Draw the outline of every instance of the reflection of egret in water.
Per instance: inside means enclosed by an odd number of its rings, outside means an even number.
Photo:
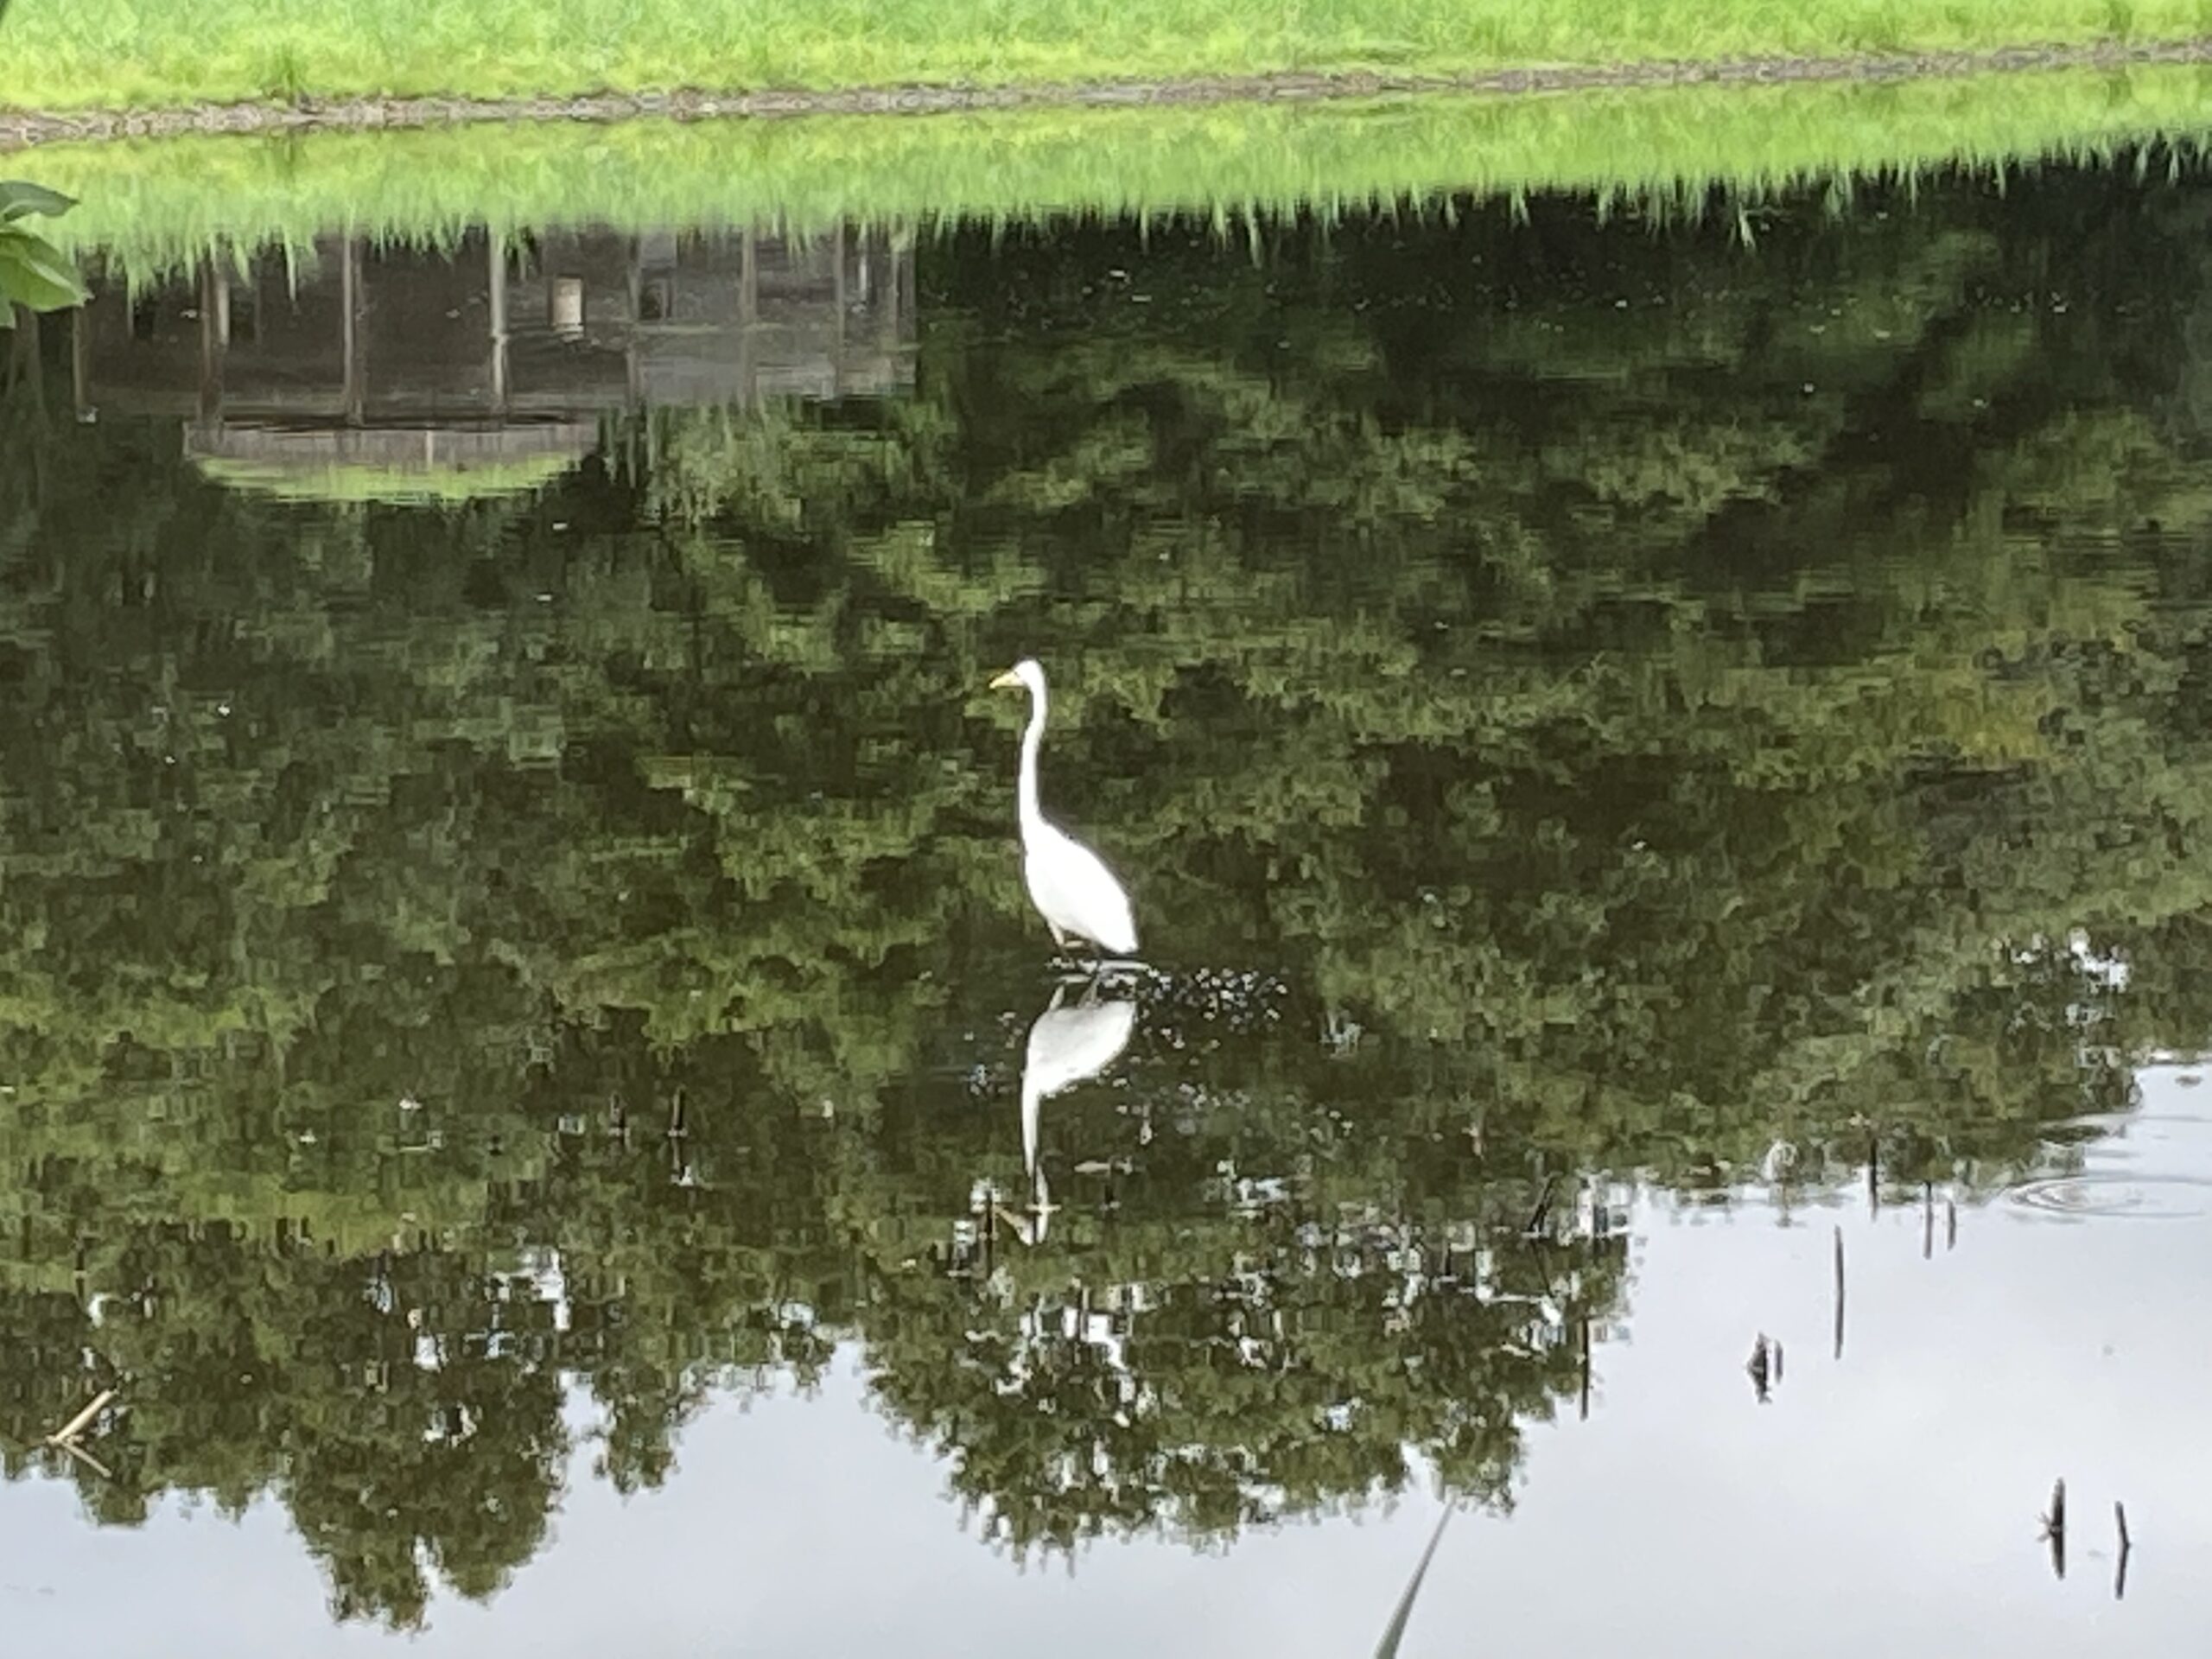
[[[1073,1007],[1062,1006],[1069,988],[1063,982],[1028,1032],[1020,1091],[1024,1168],[1032,1184],[1033,1226],[1011,1217],[1006,1218],[1027,1244],[1044,1239],[1050,1212],[1049,1191],[1038,1152],[1042,1101],[1101,1072],[1120,1055],[1129,1041],[1135,1020],[1136,1003],[1125,996],[1102,995],[1095,981]]]

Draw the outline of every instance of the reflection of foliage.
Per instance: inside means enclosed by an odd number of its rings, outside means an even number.
[[[26,182],[0,180],[0,328],[13,328],[16,305],[38,313],[79,304],[86,295],[73,261],[30,228],[26,221],[34,216],[58,216],[74,205],[72,199],[48,188]]]
[[[1381,100],[977,111],[902,126],[863,115],[771,123],[631,120],[608,125],[550,123],[296,132],[268,145],[203,134],[122,145],[97,141],[41,145],[41,171],[86,204],[66,227],[67,246],[103,250],[137,280],[186,266],[210,245],[311,257],[314,237],[340,223],[379,243],[435,243],[486,218],[503,232],[590,224],[631,232],[738,222],[814,235],[843,221],[1182,219],[1238,245],[1304,213],[1355,219],[1379,206],[1418,213],[1457,190],[1491,206],[1565,192],[1599,198],[1600,215],[1726,222],[1764,236],[1764,203],[1781,198],[1841,215],[1888,180],[2006,188],[2027,170],[2144,156],[2152,173],[2195,177],[2207,138],[2203,67],[2139,66],[2036,73],[1751,87],[1688,85],[1553,97],[1437,96]]]
[[[1567,1273],[1576,1305],[1553,1300],[1544,1245],[1520,1235],[1526,1211],[1507,1222],[1429,1230],[1379,1222],[1224,1226],[1216,1262],[1189,1261],[1185,1279],[1154,1274],[1106,1287],[1043,1287],[1003,1270],[977,1295],[953,1280],[911,1278],[887,1301],[884,1333],[870,1341],[885,1404],[951,1458],[955,1488],[985,1516],[988,1534],[1018,1548],[1071,1546],[1084,1536],[1154,1528],[1200,1538],[1406,1486],[1414,1453],[1427,1460],[1451,1490],[1486,1502],[1508,1502],[1522,1419],[1543,1418],[1582,1378],[1581,1319],[1618,1287],[1611,1255],[1588,1257],[1596,1273]],[[1525,1285],[1484,1281],[1474,1264],[1492,1257]],[[1592,1247],[1569,1243],[1566,1267]]]
[[[429,510],[277,504],[214,488],[146,425],[53,422],[30,372],[0,384],[0,421],[34,464],[0,471],[0,1439],[22,1446],[117,1385],[86,1504],[125,1522],[164,1490],[282,1497],[326,1564],[340,1611],[411,1623],[436,1580],[486,1595],[537,1546],[569,1453],[563,1380],[588,1391],[596,1468],[626,1491],[666,1478],[681,1425],[712,1389],[814,1380],[844,1340],[995,1536],[1027,1549],[1133,1528],[1201,1536],[1399,1488],[1417,1456],[1469,1497],[1509,1502],[1521,1427],[1581,1387],[1581,1331],[1618,1317],[1626,1290],[1616,1243],[1576,1212],[1615,1177],[1818,1192],[1871,1154],[1891,1181],[1984,1190],[2057,1157],[2056,1125],[2126,1100],[2133,1055],[2205,1037],[2202,845],[2212,830],[2202,496],[2183,347],[2206,305],[2196,223],[2167,199],[2106,178],[2057,178],[1995,204],[1963,193],[1847,223],[1778,213],[1750,253],[1719,232],[1605,232],[1554,204],[1413,231],[1351,223],[1229,264],[1208,244],[1086,230],[928,249],[923,394],[904,405],[642,416],[544,495]],[[1001,1237],[970,1185],[1021,1191],[1006,1098],[1037,938],[1007,858],[1009,735],[972,698],[987,670],[1033,646],[1062,668],[1046,791],[1129,872],[1159,960],[1274,974],[1292,988],[1262,1019],[1179,973],[1119,1077],[1052,1103],[1044,1138],[1062,1213],[1034,1248]],[[2026,270],[2070,310],[2012,304]]]

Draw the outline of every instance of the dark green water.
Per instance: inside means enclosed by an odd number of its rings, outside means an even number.
[[[1635,1637],[1646,1652],[2177,1654],[2212,1611],[2203,1378],[2212,1138],[2189,1066],[2212,1035],[2212,195],[2159,166],[1795,200],[1754,219],[1661,226],[1577,203],[1278,226],[1256,247],[1153,226],[848,233],[833,243],[563,233],[441,254],[346,245],[128,288],[16,335],[0,390],[0,1620],[38,1654],[202,1654],[476,1653],[1372,1653],[1446,1501],[1457,1502],[1402,1651],[1520,1653]],[[1098,991],[1062,988],[1012,838],[1018,702],[983,687],[1029,652],[1054,676],[1046,803],[1104,852],[1134,891],[1147,966]],[[1023,1117],[1023,1088],[1065,1059],[1053,999],[1113,1056]],[[2062,1574],[2037,1524],[2058,1476],[2073,1516]],[[1745,1366],[1759,1336],[1780,1342],[1762,1403]],[[44,1438],[109,1389],[73,1451]],[[2116,1596],[2113,1500],[2138,1544]]]

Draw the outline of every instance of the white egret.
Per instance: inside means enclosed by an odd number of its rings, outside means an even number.
[[[1071,936],[1126,957],[1139,948],[1130,901],[1117,879],[1096,854],[1044,817],[1039,804],[1038,760],[1047,714],[1047,691],[1044,671],[1034,659],[1025,659],[991,682],[992,690],[1024,686],[1031,694],[1032,711],[1021,745],[1018,786],[1018,817],[1024,853],[1024,874],[1028,893],[1058,944],[1065,947]]]
[[[1124,998],[1084,1001],[1072,1008],[1061,1007],[1063,986],[1032,1027],[1027,1038],[1020,1095],[1025,1166],[1033,1171],[1037,1163],[1041,1102],[1100,1073],[1118,1057],[1129,1042],[1135,1026],[1136,1004]]]
[[[1043,1242],[1052,1208],[1047,1182],[1038,1154],[1042,1101],[1097,1075],[1119,1057],[1129,1041],[1135,1023],[1136,1004],[1125,997],[1097,1001],[1090,993],[1075,1007],[1063,1007],[1066,985],[1057,987],[1046,1008],[1028,1031],[1020,1093],[1024,1165],[1033,1184],[1034,1225],[1007,1217],[1026,1244]]]

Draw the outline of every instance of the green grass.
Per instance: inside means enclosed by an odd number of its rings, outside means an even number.
[[[1243,0],[15,0],[5,22],[3,103],[18,108],[142,107],[338,94],[557,94],[589,92],[1007,83],[1367,68],[1459,73],[1508,66],[1970,48],[2008,43],[2180,39],[2212,29],[2202,0],[1297,0],[1269,6]]]
[[[2123,145],[2163,140],[2162,166],[2212,137],[2212,72],[2186,68],[1878,86],[1676,90],[1511,99],[1420,98],[1356,105],[943,116],[892,123],[872,118],[603,126],[545,124],[284,138],[207,138],[60,146],[35,152],[36,176],[81,200],[48,233],[75,251],[105,248],[124,270],[152,273],[214,247],[302,246],[315,232],[349,226],[374,237],[434,243],[474,222],[500,229],[589,222],[630,229],[755,223],[804,232],[843,220],[873,223],[1073,215],[1212,217],[1225,235],[1300,204],[1326,214],[1368,204],[1418,202],[1447,191],[1496,198],[1564,189],[1649,210],[1705,210],[1717,190],[1742,200],[1825,180],[1841,196],[1854,181],[2101,156]]]
[[[556,454],[487,466],[448,463],[419,468],[397,468],[342,463],[294,467],[217,458],[201,458],[194,463],[203,476],[227,486],[285,500],[365,503],[437,501],[453,503],[534,491],[570,469],[575,458]]]

